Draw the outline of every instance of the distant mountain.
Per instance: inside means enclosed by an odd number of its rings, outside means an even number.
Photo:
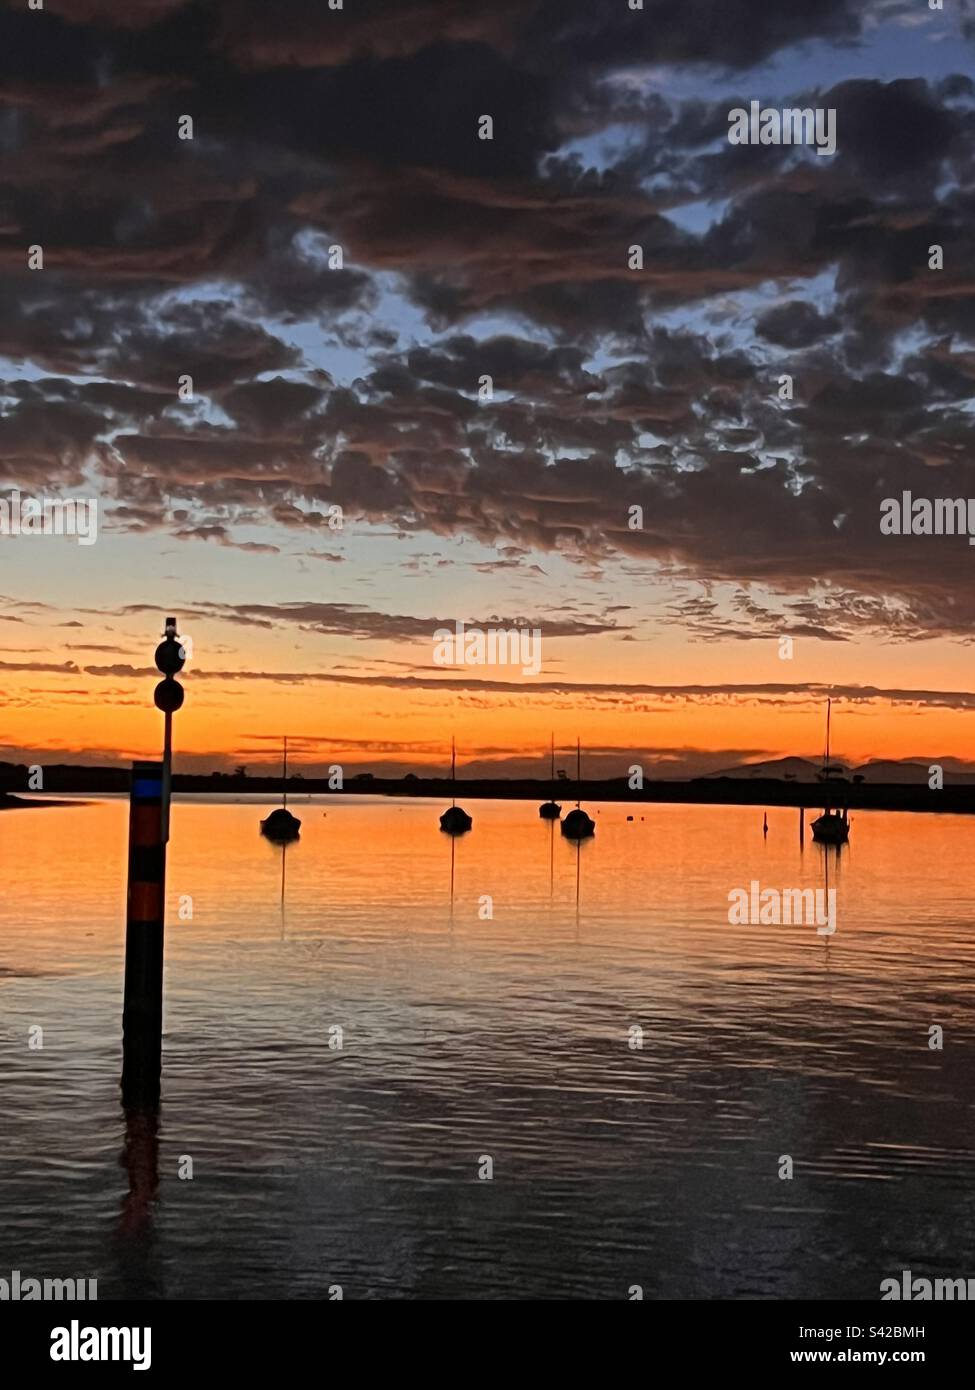
[[[836,761],[830,763],[835,775],[852,780],[856,776],[871,784],[927,785],[930,777],[930,768],[935,765],[943,766],[945,785],[975,785],[975,772],[956,771],[957,759],[931,759],[930,762],[886,760],[873,760],[859,766],[848,767]],[[741,780],[769,779],[805,783],[818,782],[821,764],[801,757],[787,757],[750,764],[743,764],[708,774],[705,779],[723,778]]]
[[[939,765],[943,768],[945,785],[975,785],[975,773],[953,770],[951,764],[954,760],[941,760],[933,758],[928,762],[877,760],[866,763],[853,771],[863,776],[865,782],[872,783],[929,784],[931,766]]]
[[[817,782],[820,765],[800,757],[788,757],[749,764],[744,764],[707,774],[705,778],[764,779],[786,780],[800,782]],[[833,762],[831,767],[845,772],[843,765]]]

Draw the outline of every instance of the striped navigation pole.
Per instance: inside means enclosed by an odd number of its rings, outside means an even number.
[[[127,915],[123,1019],[123,1060],[122,1083],[123,1103],[129,1106],[154,1106],[159,1102],[161,1073],[166,845],[168,841],[173,713],[183,705],[184,691],[174,677],[183,667],[186,658],[177,636],[175,619],[167,618],[164,637],[155,654],[156,665],[166,678],[155,687],[154,703],[165,715],[163,762],[133,762],[130,802]]]

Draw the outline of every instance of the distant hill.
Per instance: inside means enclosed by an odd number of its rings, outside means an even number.
[[[975,773],[956,771],[950,766],[952,760],[941,760],[933,757],[929,762],[879,760],[871,761],[853,770],[870,783],[929,784],[930,766],[939,765],[943,768],[945,783],[955,785],[975,785]]]
[[[850,780],[859,776],[867,784],[928,785],[931,765],[939,764],[943,767],[945,783],[955,785],[975,785],[975,773],[952,770],[956,760],[931,758],[930,762],[886,760],[873,760],[859,766],[849,767],[834,760],[831,764],[834,774]],[[798,757],[785,758],[735,766],[705,775],[707,779],[720,778],[742,780],[770,779],[802,783],[815,783],[819,781],[820,763]]]
[[[818,782],[819,764],[800,757],[787,757],[779,759],[740,765],[707,774],[707,779],[720,778],[747,779],[749,780],[768,779],[802,782]],[[834,762],[830,765],[835,769],[846,771],[842,764]]]

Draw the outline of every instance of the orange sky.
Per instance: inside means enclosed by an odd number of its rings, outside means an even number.
[[[542,670],[533,678],[512,667],[438,668],[431,663],[432,639],[370,642],[206,620],[179,624],[194,640],[186,675],[187,702],[177,717],[177,765],[189,770],[278,761],[280,734],[290,734],[294,766],[338,763],[356,768],[443,768],[452,732],[457,737],[460,763],[505,761],[518,754],[543,763],[551,732],[562,751],[582,737],[591,770],[610,771],[617,748],[621,773],[634,757],[676,759],[675,772],[704,770],[698,750],[709,767],[792,754],[816,756],[822,747],[825,692],[835,692],[833,755],[851,764],[874,758],[943,757],[975,760],[975,719],[967,709],[942,708],[922,691],[965,690],[962,649],[948,643],[925,643],[924,682],[918,682],[919,644],[863,649],[851,644],[798,640],[791,660],[781,660],[777,641],[692,641],[670,628],[633,642],[606,635],[542,639]],[[45,613],[30,619],[32,655],[11,643],[0,655],[5,664],[0,760],[109,762],[157,754],[161,719],[150,702],[156,675],[146,669],[159,634],[150,614],[86,618],[83,638]],[[850,699],[851,688],[867,685],[912,696]],[[70,673],[9,668],[69,662],[80,668]],[[471,682],[504,683],[504,689],[464,689]],[[659,687],[648,692],[622,692],[625,685]],[[436,688],[410,688],[416,680],[440,682]],[[269,681],[271,673],[290,673],[298,679]],[[733,694],[713,693],[721,684],[739,687]]]

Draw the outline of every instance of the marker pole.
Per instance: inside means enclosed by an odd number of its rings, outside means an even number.
[[[131,783],[125,974],[123,1014],[123,1101],[126,1106],[155,1106],[159,1102],[161,1075],[166,847],[169,839],[170,817],[173,713],[181,708],[185,697],[182,686],[174,678],[185,665],[185,653],[178,636],[176,618],[167,616],[163,637],[155,652],[155,663],[165,678],[154,688],[154,705],[165,715],[163,762],[134,762]]]
[[[161,1069],[166,848],[164,836],[163,765],[157,762],[134,762],[131,783],[125,971],[123,1015],[123,1061],[122,1082],[123,1102],[128,1106],[153,1106],[159,1102]]]

